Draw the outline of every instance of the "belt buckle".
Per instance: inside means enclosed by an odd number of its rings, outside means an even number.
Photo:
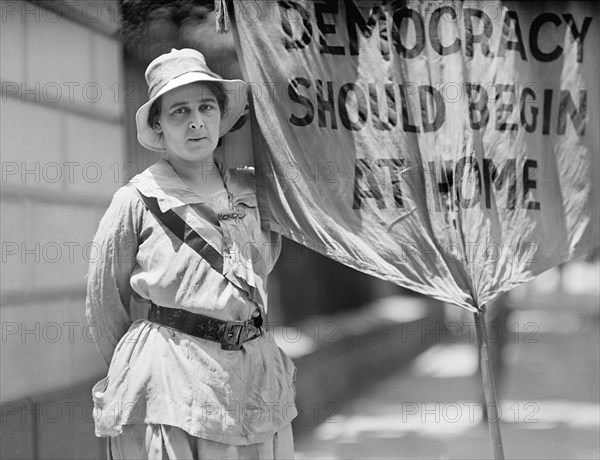
[[[222,342],[221,343],[221,348],[224,350],[240,350],[242,347],[247,335],[246,326],[245,322],[240,322],[228,321],[225,330]]]

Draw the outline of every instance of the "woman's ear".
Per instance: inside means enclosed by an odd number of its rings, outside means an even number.
[[[160,122],[161,121],[157,121],[159,120],[155,121],[152,127],[153,130],[157,133],[161,134],[163,130],[161,125]]]

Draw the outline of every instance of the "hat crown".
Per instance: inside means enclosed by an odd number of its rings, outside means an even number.
[[[196,50],[190,49],[184,49],[178,50],[173,48],[170,52],[162,55],[153,60],[148,67],[145,74],[146,81],[149,88],[148,94],[150,99],[157,93],[171,80],[187,73],[194,72],[202,73],[214,78],[222,78],[210,70],[206,64],[204,56]]]

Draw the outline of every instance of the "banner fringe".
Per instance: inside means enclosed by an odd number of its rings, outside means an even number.
[[[216,28],[218,33],[223,34],[228,33],[230,26],[229,17],[227,4],[227,0],[215,0],[216,22]]]

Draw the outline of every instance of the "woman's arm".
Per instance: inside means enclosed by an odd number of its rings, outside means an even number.
[[[143,216],[143,205],[133,190],[128,187],[123,187],[115,193],[108,209],[102,219],[93,242],[87,279],[86,315],[90,329],[93,333],[96,345],[108,365],[118,342],[132,323],[129,309],[132,290],[130,282],[131,275],[135,267]]]

